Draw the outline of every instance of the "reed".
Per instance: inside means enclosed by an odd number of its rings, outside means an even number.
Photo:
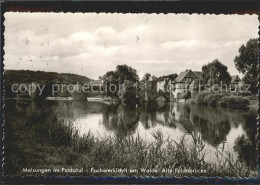
[[[139,134],[135,137],[131,135],[125,136],[115,132],[113,135],[102,137],[95,137],[93,133],[90,132],[82,136],[80,136],[77,130],[70,125],[67,125],[63,131],[65,135],[69,134],[71,136],[70,141],[68,146],[64,148],[65,151],[61,154],[66,156],[66,160],[64,165],[71,165],[81,167],[85,169],[96,168],[119,168],[138,169],[140,173],[136,174],[130,173],[129,171],[123,174],[119,173],[102,173],[94,174],[89,171],[84,173],[84,175],[107,176],[159,176],[169,177],[174,176],[182,177],[187,176],[201,176],[214,177],[218,176],[239,177],[253,177],[257,175],[254,169],[247,168],[242,162],[238,160],[229,152],[224,151],[225,146],[216,149],[215,156],[217,161],[213,162],[209,162],[206,158],[209,152],[205,149],[205,145],[199,133],[189,133],[192,139],[187,140],[187,135],[185,135],[177,141],[173,140],[168,137],[164,137],[162,131],[154,131],[152,134],[154,140],[149,142],[141,138]],[[181,172],[182,169],[205,170],[205,173],[189,173]],[[143,172],[139,169],[157,169],[159,172]],[[172,169],[172,172],[162,172],[166,169]]]

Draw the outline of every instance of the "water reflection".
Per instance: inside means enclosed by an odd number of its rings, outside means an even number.
[[[221,146],[225,143],[229,145],[229,149],[234,149],[240,160],[245,162],[249,166],[255,165],[256,153],[256,120],[257,114],[256,110],[234,110],[193,105],[175,104],[157,105],[159,104],[146,104],[140,107],[130,109],[122,106],[109,106],[105,104],[96,102],[64,101],[47,101],[37,102],[8,100],[5,107],[6,151],[7,156],[13,156],[6,159],[8,164],[12,164],[7,166],[8,171],[15,171],[17,167],[22,165],[26,166],[30,163],[37,164],[37,161],[32,161],[28,145],[33,146],[32,150],[39,149],[37,143],[43,144],[48,143],[57,146],[66,145],[70,143],[70,136],[62,135],[59,131],[59,124],[68,124],[72,123],[79,131],[81,135],[85,134],[91,131],[98,137],[115,133],[125,136],[130,135],[134,136],[138,133],[142,137],[148,141],[152,139],[151,132],[160,128],[164,135],[175,139],[184,134],[188,134],[192,132],[200,133],[204,142],[208,145],[210,149]],[[50,127],[54,128],[55,133],[50,133]]]
[[[107,111],[103,111],[103,123],[106,129],[110,130],[115,131],[119,134],[123,135],[132,134],[134,133],[138,125],[140,114],[139,112],[133,109],[126,109],[121,105],[119,105],[116,109],[108,110]]]

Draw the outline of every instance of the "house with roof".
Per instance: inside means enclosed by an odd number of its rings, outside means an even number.
[[[240,77],[238,75],[234,75],[232,76],[231,77],[231,84],[239,84],[241,81]]]
[[[160,90],[164,91],[165,89],[164,88],[166,81],[164,78],[165,77],[159,77],[157,80],[157,92],[161,91]]]
[[[180,73],[174,81],[173,84],[173,94],[175,99],[178,98],[179,94],[183,93],[186,89],[187,91],[189,87],[192,82],[195,82],[195,80],[202,80],[202,72],[189,70],[188,69]]]
[[[161,89],[162,92],[166,92],[167,90],[168,85],[172,84],[175,79],[177,76],[177,74],[169,74],[171,75],[162,76],[157,79],[157,91],[158,93]]]
[[[236,88],[236,86],[241,84],[242,81],[238,75],[232,75],[231,78],[231,84],[230,82],[231,88],[232,90]]]
[[[103,85],[103,81],[101,80],[91,80],[90,85],[95,86],[102,86]]]

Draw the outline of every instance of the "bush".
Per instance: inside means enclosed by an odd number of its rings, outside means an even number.
[[[207,105],[217,106],[216,105],[217,103],[220,98],[224,96],[223,94],[216,94],[209,92],[203,92],[198,94],[197,93],[196,99],[198,104]]]
[[[253,97],[253,94],[249,92],[241,92],[243,93],[238,93],[238,95],[243,96],[251,96],[252,95]]]
[[[206,95],[207,97],[208,93],[206,92],[202,92],[198,94],[197,93],[196,100],[197,104],[205,104],[204,99]]]
[[[248,99],[238,96],[233,96],[234,95],[230,96],[225,96],[220,99],[218,103],[219,105],[223,107],[240,108],[246,107],[250,104]]]
[[[224,96],[223,94],[209,94],[205,96],[204,95],[204,100],[203,98],[204,104],[214,106],[216,106],[218,101],[220,101],[218,100]]]
[[[217,93],[207,92],[202,92],[196,95],[198,96],[195,97],[195,101],[191,101],[198,104],[205,105],[217,106],[233,108],[242,108],[247,107],[250,103],[248,99],[244,97],[231,95]]]
[[[126,91],[123,96],[121,100],[123,105],[134,105],[138,102],[137,101],[136,97],[135,92],[131,91]]]

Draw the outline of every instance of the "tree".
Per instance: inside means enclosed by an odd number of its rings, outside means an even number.
[[[118,65],[116,68],[116,69],[115,73],[118,78],[122,84],[126,80],[128,80],[133,82],[137,82],[139,81],[139,77],[135,68],[134,70],[132,67],[125,65]]]
[[[143,76],[142,81],[149,81],[151,77],[151,74],[149,73],[147,73]]]
[[[243,74],[244,74],[243,80],[246,84],[250,84],[251,85],[250,90],[253,93],[257,93],[258,73],[258,40],[256,39],[251,39],[246,43],[246,47],[244,44],[239,48],[239,55],[235,57],[234,62],[237,69],[237,70]]]
[[[118,93],[123,89],[120,89],[120,84],[121,86],[127,82],[131,82],[135,83],[139,81],[139,76],[137,75],[137,71],[131,67],[126,65],[118,65],[115,71],[109,71],[103,76],[104,84],[107,85],[107,95],[113,97],[118,97]],[[111,90],[110,86],[114,88]],[[114,89],[115,88],[117,89]]]
[[[154,74],[152,77],[152,81],[154,81],[158,79]]]
[[[204,83],[207,83],[212,85],[215,84],[220,84],[221,81],[224,84],[229,84],[231,81],[231,77],[228,71],[227,70],[227,66],[223,65],[218,59],[215,59],[215,60],[208,64],[203,66],[202,69],[202,74]]]
[[[106,95],[112,97],[117,97],[117,93],[119,88],[118,78],[115,73],[114,71],[109,71],[102,77],[105,87],[106,85],[105,89],[106,91]],[[115,88],[117,89],[114,89]]]

